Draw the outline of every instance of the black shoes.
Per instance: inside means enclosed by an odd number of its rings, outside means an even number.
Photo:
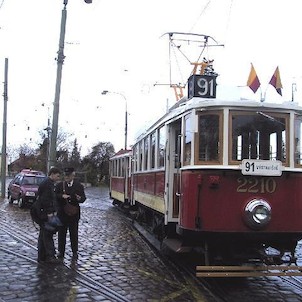
[[[77,253],[73,253],[72,260],[73,261],[79,260],[78,259],[78,254]]]
[[[59,258],[57,259],[63,260],[64,258],[64,254],[59,252],[57,256]]]
[[[54,257],[50,257],[46,258],[45,263],[50,264],[59,264],[61,263],[60,259],[57,258],[53,256]]]

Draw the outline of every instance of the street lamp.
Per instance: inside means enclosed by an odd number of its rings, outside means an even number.
[[[127,100],[126,98],[122,93],[116,92],[105,90],[103,90],[101,94],[104,95],[109,94],[107,93],[115,94],[119,95],[123,97],[125,101],[125,132],[124,137],[125,135],[125,140],[124,149],[127,150],[127,141],[128,125],[128,121],[127,104]]]
[[[55,165],[56,161],[57,136],[58,130],[59,106],[61,85],[62,69],[65,57],[64,55],[64,51],[65,31],[66,27],[67,9],[68,0],[63,0],[64,7],[62,11],[61,21],[60,34],[59,45],[59,49],[57,53],[57,75],[56,79],[55,98],[53,106],[53,118],[50,143],[49,151],[48,168]],[[87,3],[92,3],[92,0],[83,0]]]

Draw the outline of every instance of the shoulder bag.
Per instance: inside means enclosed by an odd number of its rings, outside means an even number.
[[[65,214],[69,216],[73,216],[77,214],[79,211],[79,207],[71,204],[67,199],[66,205],[65,203],[64,208],[64,210]],[[63,193],[66,194],[65,185],[65,180],[63,183]]]

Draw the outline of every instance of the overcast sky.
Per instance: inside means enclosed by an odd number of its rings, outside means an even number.
[[[59,126],[77,137],[83,154],[87,153],[91,146],[101,141],[112,141],[117,151],[124,146],[124,123],[125,101],[121,94],[126,98],[129,112],[128,131],[128,146],[132,144],[137,131],[165,111],[168,102],[169,106],[175,103],[174,93],[169,87],[155,84],[169,83],[168,37],[162,35],[167,32],[187,32],[211,35],[220,43],[226,45],[215,52],[214,69],[220,74],[218,81],[218,97],[242,97],[260,100],[260,89],[255,95],[248,87],[238,87],[246,84],[252,62],[260,80],[262,93],[266,92],[266,100],[274,102],[290,101],[292,97],[292,84],[296,82],[295,100],[301,104],[302,50],[300,33],[302,4],[302,0],[211,0],[164,0],[143,1],[139,0],[93,0],[93,4],[87,4],[82,0],[69,0],[67,7],[67,22],[64,53],[66,57],[63,68],[60,103]],[[4,63],[6,56],[9,60],[8,105],[8,123],[7,144],[16,146],[30,141],[34,147],[39,140],[38,132],[47,126],[48,109],[52,116],[57,65],[55,60],[58,48],[61,14],[64,0],[0,0],[0,78],[2,83],[4,79]],[[283,98],[268,83],[278,65],[283,87]],[[176,79],[189,77],[184,70],[179,71],[175,65],[172,74]],[[191,61],[197,60],[193,53],[186,53]],[[104,90],[115,92],[104,96],[100,93]]]

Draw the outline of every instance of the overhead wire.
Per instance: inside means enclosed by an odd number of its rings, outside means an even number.
[[[0,9],[1,9],[4,3],[4,0],[2,0],[2,1],[0,5]]]
[[[198,22],[201,17],[205,12],[209,6],[211,2],[211,0],[209,0],[205,5],[202,10],[196,21],[194,23],[190,29],[189,32],[192,32],[194,28]]]

